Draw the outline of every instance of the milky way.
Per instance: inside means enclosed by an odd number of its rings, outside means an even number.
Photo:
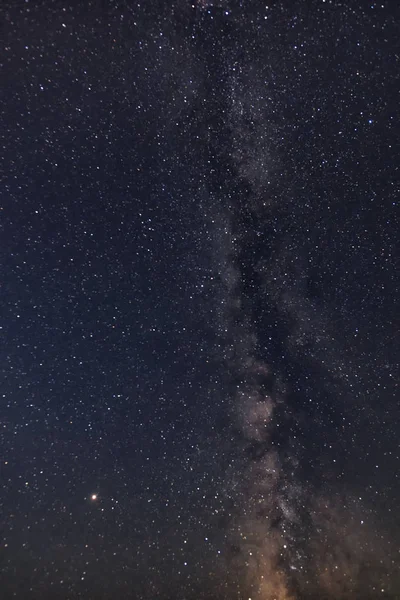
[[[249,597],[263,599],[386,597],[395,582],[396,549],[389,536],[373,518],[354,487],[342,483],[337,464],[342,465],[348,444],[356,444],[356,427],[361,423],[357,403],[365,391],[367,375],[359,358],[353,358],[346,338],[336,331],[329,303],[313,296],[310,284],[315,259],[309,251],[310,231],[324,227],[309,213],[321,210],[318,204],[326,203],[324,220],[343,200],[328,191],[327,198],[316,194],[302,173],[305,138],[289,151],[284,142],[288,129],[292,132],[304,127],[299,112],[292,113],[290,122],[277,97],[282,93],[286,110],[297,87],[286,80],[297,73],[293,64],[283,65],[279,74],[279,51],[273,34],[245,41],[240,49],[229,47],[235,36],[218,12],[210,18],[218,19],[223,32],[213,46],[212,66],[209,70],[219,82],[218,100],[215,104],[216,139],[225,139],[223,148],[211,145],[209,165],[220,174],[210,192],[213,201],[216,247],[215,274],[221,290],[217,294],[220,331],[224,340],[223,353],[238,453],[235,465],[228,477],[227,494],[234,499],[235,515],[228,528],[232,543],[232,568],[242,573]],[[325,421],[338,422],[328,437],[320,436]],[[310,446],[316,467],[308,469]],[[314,97],[308,111],[319,110]],[[244,25],[233,18],[234,26],[243,31]],[[319,22],[310,20],[310,30]],[[311,124],[307,137],[313,137]],[[325,253],[322,243],[317,252]],[[227,4],[222,11],[229,16]]]

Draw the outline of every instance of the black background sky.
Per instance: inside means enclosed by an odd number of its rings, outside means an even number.
[[[395,3],[222,1],[126,2],[6,2],[0,11],[2,25],[1,342],[0,588],[3,599],[229,599],[278,600],[400,598],[398,338],[398,173],[399,12]]]

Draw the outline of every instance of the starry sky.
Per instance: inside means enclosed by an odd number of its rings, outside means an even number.
[[[399,156],[400,11],[395,2],[209,0],[75,1],[2,2],[0,319],[1,398],[0,407],[0,587],[3,600],[355,600],[400,599],[400,408],[398,388],[398,232]]]

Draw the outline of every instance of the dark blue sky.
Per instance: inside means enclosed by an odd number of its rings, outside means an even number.
[[[398,573],[399,446],[398,361],[398,153],[399,15],[392,3],[292,2],[178,2],[7,3],[0,9],[3,25],[1,264],[1,405],[0,585],[4,599],[39,599],[233,599],[273,600],[397,598],[400,593]]]

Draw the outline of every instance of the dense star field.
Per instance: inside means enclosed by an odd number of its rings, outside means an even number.
[[[266,3],[253,0],[31,1],[2,3],[1,168],[1,223],[0,583],[1,600],[367,600],[400,598],[400,408],[398,386],[399,271],[398,262],[400,11],[396,2],[297,0]]]

